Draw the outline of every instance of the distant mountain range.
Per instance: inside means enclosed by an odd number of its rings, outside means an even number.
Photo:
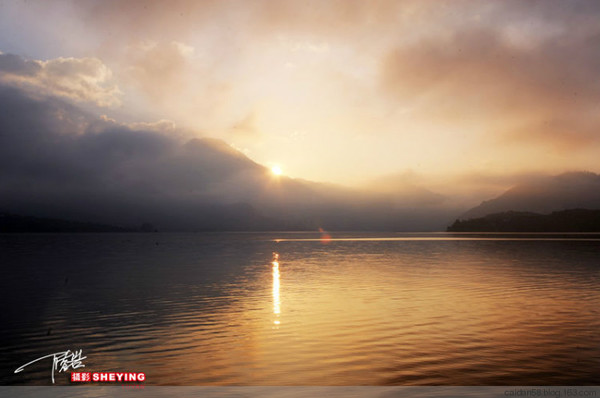
[[[484,202],[461,215],[459,219],[463,220],[481,217],[492,214],[510,211],[539,213],[543,214],[568,209],[600,209],[600,175],[588,172],[570,172],[556,176],[540,177],[527,183],[520,184],[510,189],[498,197]]]
[[[495,199],[485,201],[478,206],[471,209],[459,217],[447,230],[453,232],[481,231],[492,232],[596,232],[600,231],[600,175],[588,172],[570,172],[555,176],[538,178],[525,184],[520,184],[510,189]]]

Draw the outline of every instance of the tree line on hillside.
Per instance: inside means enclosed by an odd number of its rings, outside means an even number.
[[[463,220],[458,219],[451,225],[447,227],[447,232],[600,232],[600,210],[582,209],[567,209],[569,210],[556,211],[549,214],[542,214],[527,212],[521,212],[511,211],[492,214],[482,217]]]

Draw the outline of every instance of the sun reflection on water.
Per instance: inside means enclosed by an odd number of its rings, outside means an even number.
[[[273,306],[273,313],[275,316],[274,324],[279,326],[280,322],[279,316],[281,312],[280,293],[280,283],[279,258],[279,254],[275,252],[273,253],[272,268],[273,282],[272,286]]]

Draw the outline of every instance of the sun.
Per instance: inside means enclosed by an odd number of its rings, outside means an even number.
[[[282,174],[282,170],[280,166],[276,165],[271,168],[271,171],[274,175],[278,176]]]

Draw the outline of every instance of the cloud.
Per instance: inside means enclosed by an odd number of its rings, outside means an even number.
[[[167,102],[172,100],[173,94],[185,90],[189,84],[187,80],[190,66],[190,61],[194,54],[194,48],[185,44],[176,41],[166,42],[155,42],[143,41],[129,46],[127,51],[128,63],[126,75],[127,79],[141,90],[147,96],[156,101]]]
[[[119,89],[112,81],[112,71],[97,58],[58,58],[45,61],[25,59],[17,55],[0,53],[0,82],[23,88],[35,93],[58,96],[78,102],[87,102],[103,107],[115,106],[120,104],[119,97],[121,93]]]
[[[134,130],[152,131],[172,134],[179,132],[176,124],[170,120],[162,119],[155,122],[138,122],[130,123],[126,126]]]
[[[596,117],[582,117],[576,114],[571,116],[553,115],[549,113],[544,118],[519,128],[512,129],[503,134],[498,141],[500,144],[512,146],[517,145],[538,145],[542,144],[548,148],[557,152],[564,154],[583,152],[596,147],[600,144],[600,120]]]
[[[225,76],[219,76],[220,69],[215,66],[217,55],[196,51],[195,47],[180,41],[153,40],[125,41],[122,48],[112,59],[119,78],[119,85],[127,93],[127,105],[133,105],[147,117],[160,117],[177,121],[178,124],[197,130],[215,129],[214,120],[222,118],[222,110],[231,108]],[[227,113],[221,126],[232,123],[233,117]]]
[[[487,126],[487,131],[501,137],[504,143],[516,142],[527,145],[547,145],[558,151],[574,151],[591,143],[600,144],[599,119],[593,115],[600,97],[600,84],[596,78],[600,62],[600,48],[594,44],[600,35],[600,28],[591,28],[574,37],[567,32],[524,46],[515,44],[514,39],[507,39],[501,31],[489,27],[454,31],[444,37],[427,38],[412,44],[396,48],[383,59],[381,66],[381,89],[401,104],[417,104],[415,113],[421,116],[467,126],[475,124]]]

